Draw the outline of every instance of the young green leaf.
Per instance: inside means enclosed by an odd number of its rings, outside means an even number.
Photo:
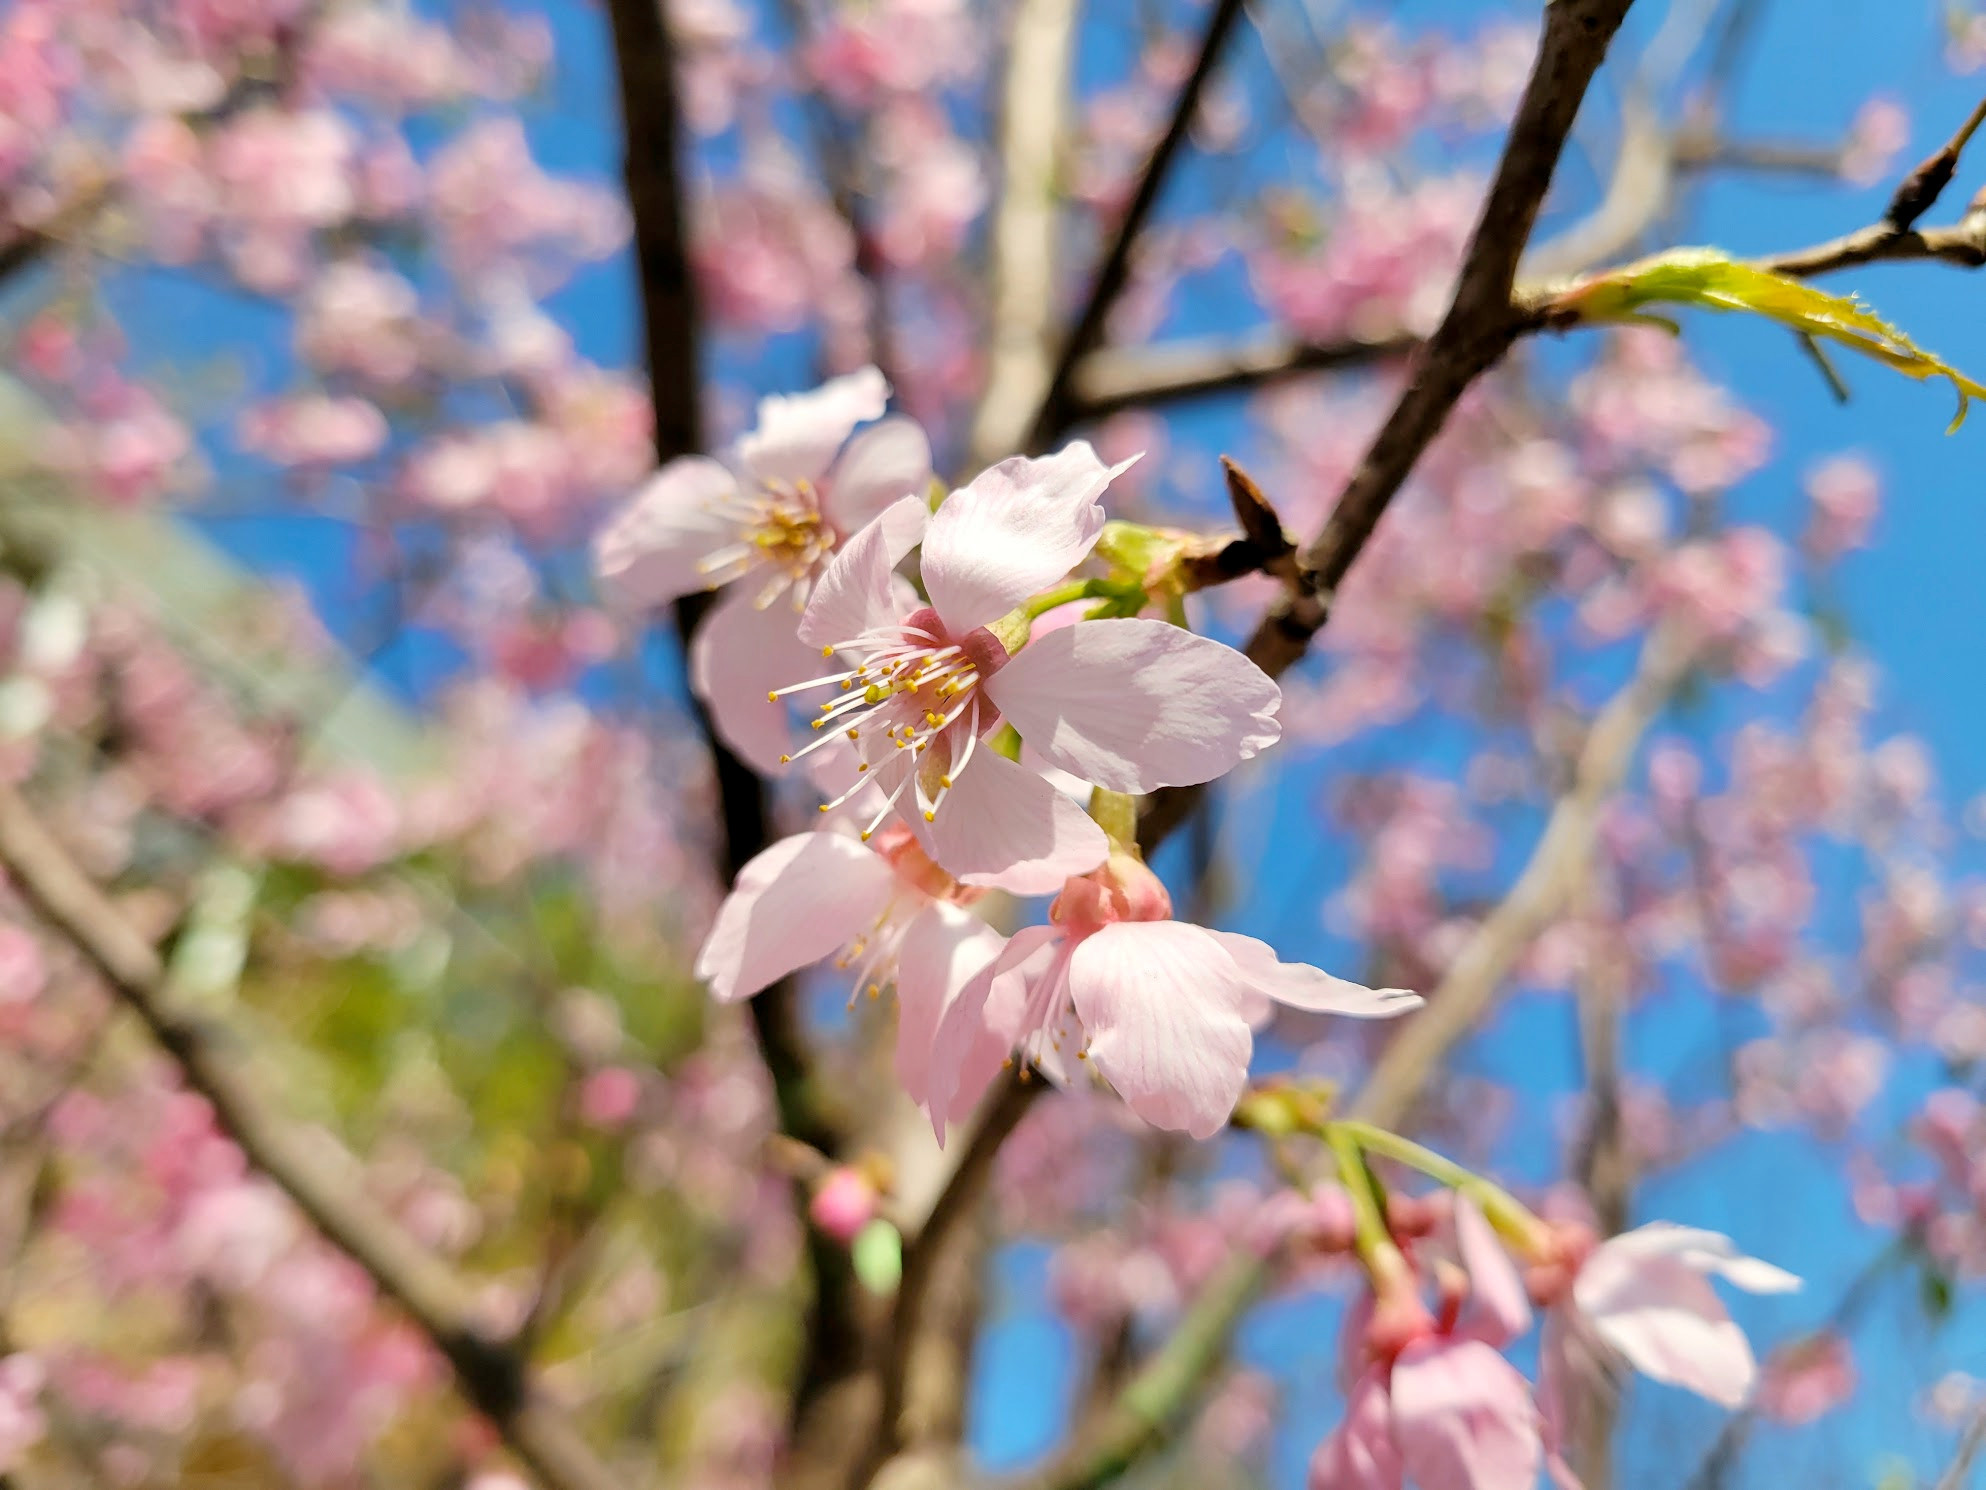
[[[1986,388],[1938,357],[1921,349],[1902,331],[1881,319],[1854,297],[1829,294],[1805,282],[1739,261],[1715,249],[1677,249],[1606,273],[1572,287],[1557,297],[1554,308],[1580,322],[1632,322],[1657,324],[1676,332],[1676,323],[1644,308],[1656,304],[1691,306],[1717,311],[1745,311],[1769,317],[1802,337],[1825,338],[1873,358],[1914,379],[1947,378],[1958,392],[1958,411],[1948,430],[1956,430],[1964,420],[1971,396],[1986,397]]]

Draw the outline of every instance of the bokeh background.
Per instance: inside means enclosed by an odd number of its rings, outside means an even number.
[[[750,1026],[704,1001],[687,968],[721,885],[712,780],[669,617],[613,613],[595,596],[587,538],[655,465],[610,16],[591,2],[10,0],[0,22],[0,565],[6,570],[0,760],[79,862],[166,951],[173,1000],[214,1022],[291,1121],[338,1135],[370,1196],[452,1264],[633,1484],[777,1484],[809,1355],[808,1259]],[[1645,1382],[1626,1390],[1612,1449],[1616,1484],[1647,1486],[1935,1484],[1986,1376],[1975,1150],[1986,779],[1978,424],[1946,434],[1950,393],[1837,353],[1838,390],[1782,327],[1692,311],[1681,334],[1580,331],[1525,343],[1456,416],[1363,559],[1316,654],[1287,680],[1286,744],[1221,788],[1156,861],[1183,907],[1347,974],[1429,989],[1529,860],[1589,717],[1629,677],[1650,626],[1688,612],[1717,636],[1636,750],[1591,866],[1415,1111],[1414,1130],[1545,1205],[1579,1209],[1595,1067],[1577,1012],[1601,982],[1618,1002],[1627,1212],[1716,1228],[1807,1280],[1798,1297],[1734,1301],[1769,1368],[1759,1406],[1735,1416]],[[0,1467],[21,1483],[401,1485],[515,1473],[427,1343],[253,1171],[73,949],[14,901],[0,937]],[[1314,532],[1398,387],[1397,339],[1434,324],[1535,44],[1537,6],[1257,0],[1233,36],[1109,324],[1106,372],[1136,379],[1160,351],[1295,340],[1361,350],[1341,368],[1149,400],[1073,425],[1113,455],[1148,452],[1114,496],[1118,513],[1217,532],[1230,524],[1217,456],[1248,468],[1294,533]],[[683,181],[703,331],[698,389],[713,447],[749,425],[754,400],[877,360],[958,477],[988,370],[1006,42],[1025,8],[947,0],[674,3]],[[1820,242],[1878,220],[1901,174],[1949,137],[1986,91],[1986,16],[1924,0],[1641,0],[1588,100],[1536,234],[1542,270],[1587,270],[1681,243],[1756,255]],[[1176,1320],[1277,1179],[1251,1144],[1158,1141],[1095,1093],[1039,1103],[1002,1157],[969,1345],[965,1474],[1036,1470]],[[1206,7],[1158,0],[1075,5],[1053,181],[1050,334],[1064,328],[1193,57]],[[1293,1485],[1340,1408],[1336,1344],[1346,1278],[1322,1265],[1255,1305],[1182,1439],[1135,1471],[1147,1482]],[[1963,267],[1918,261],[1830,278],[1967,372],[1986,371],[1986,283]],[[800,1012],[835,1112],[889,1108],[876,1012],[823,976]],[[1290,1019],[1258,1048],[1257,1069],[1358,1079],[1377,1036]],[[865,1131],[913,1208],[944,1164],[925,1130]],[[1259,576],[1199,598],[1204,627],[1240,639],[1274,588]],[[1936,220],[1956,220],[1986,168],[1963,164]]]

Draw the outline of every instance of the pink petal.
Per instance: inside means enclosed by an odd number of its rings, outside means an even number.
[[[924,510],[921,499],[905,498],[845,542],[817,580],[797,631],[802,643],[816,652],[853,640],[874,629],[904,619],[915,607],[915,599],[892,571],[907,549],[897,549],[904,529]]]
[[[933,606],[955,637],[1000,617],[1034,593],[1064,578],[1089,552],[1106,521],[1099,499],[1109,482],[1132,462],[1106,468],[1086,442],[1076,441],[1054,456],[1038,459],[1015,457],[992,467],[946,499],[933,517],[924,539],[922,575]]]
[[[1370,1018],[1392,1018],[1423,1006],[1421,996],[1402,989],[1373,989],[1335,976],[1308,964],[1282,962],[1266,943],[1236,933],[1211,932],[1229,952],[1255,989],[1283,1004],[1306,1011]]]
[[[736,515],[727,515],[722,506],[737,490],[737,476],[716,461],[698,455],[672,460],[653,476],[597,533],[593,546],[594,569],[604,595],[612,603],[630,608],[655,606],[711,587],[707,577],[697,566],[705,557],[739,540],[739,524]]]
[[[1534,1490],[1543,1455],[1537,1415],[1527,1381],[1491,1346],[1479,1341],[1433,1338],[1411,1344],[1394,1365],[1391,1381],[1394,1439],[1418,1490]]]
[[[1000,955],[968,980],[940,1013],[932,1040],[925,1105],[941,1145],[947,1121],[968,1110],[1009,1052],[1033,1031],[1022,1027],[1028,989],[1043,981],[1063,944],[1060,929],[1052,926],[1032,926],[1016,932]],[[993,1052],[992,1070],[986,1070],[988,1049]]]
[[[1377,1372],[1364,1374],[1351,1389],[1343,1421],[1317,1448],[1308,1469],[1308,1490],[1402,1490],[1405,1467],[1392,1438],[1389,1395],[1385,1381]]]
[[[833,953],[873,922],[886,907],[895,888],[895,874],[883,859],[857,842],[834,832],[798,834],[771,844],[741,869],[697,957],[696,972],[719,1001],[730,1002],[751,996],[781,978]]]
[[[1477,1326],[1475,1333],[1489,1344],[1498,1348],[1523,1335],[1531,1327],[1532,1313],[1523,1282],[1505,1250],[1475,1200],[1459,1193],[1455,1200],[1455,1224],[1460,1258],[1469,1275],[1471,1323]]]
[[[802,394],[767,396],[758,406],[756,428],[738,442],[739,459],[754,475],[765,481],[819,481],[837,452],[859,424],[881,417],[887,405],[889,386],[877,369],[869,367],[831,381]]]
[[[1212,780],[1276,741],[1281,693],[1274,681],[1234,648],[1157,620],[1123,619],[1079,623],[1031,640],[983,687],[1034,749],[1056,766],[1113,791],[1136,793]]]
[[[986,923],[959,906],[935,900],[913,919],[898,950],[896,981],[899,1015],[894,1067],[899,1081],[913,1101],[928,1108],[934,1045],[941,1017],[979,971],[990,966],[1005,949],[1007,940]],[[985,1039],[965,1053],[953,1082],[956,1091],[970,1090],[973,1101],[998,1069],[1010,1046],[988,1032]]]
[[[717,733],[740,758],[764,775],[780,771],[782,754],[794,748],[795,732],[788,705],[770,700],[767,693],[821,671],[819,654],[798,641],[798,613],[785,595],[761,610],[756,604],[757,585],[733,586],[696,629],[690,649],[690,685],[709,707]]]
[[[1773,1265],[1741,1253],[1730,1237],[1708,1230],[1656,1220],[1607,1241],[1602,1249],[1615,1258],[1671,1256],[1697,1271],[1715,1275],[1747,1291],[1762,1295],[1797,1291],[1803,1285],[1798,1277]]]
[[[981,744],[964,770],[958,773],[934,822],[926,824],[914,808],[903,814],[939,865],[963,882],[1028,896],[1058,891],[1066,879],[1098,867],[1109,854],[1108,838],[1081,808],[1041,778]]]
[[[929,486],[932,479],[932,454],[927,437],[915,422],[899,415],[885,418],[854,436],[836,461],[825,488],[822,506],[827,518],[841,535],[852,535],[900,499],[913,495],[928,509]]]
[[[1756,1362],[1747,1341],[1704,1276],[1678,1257],[1663,1255],[1640,1256],[1613,1250],[1616,1239],[1602,1245],[1585,1263],[1574,1282],[1574,1302],[1598,1336],[1645,1376],[1695,1392],[1730,1409],[1743,1405],[1756,1379]]]
[[[1197,926],[1168,922],[1116,922],[1085,938],[1075,947],[1070,966],[1070,991],[1077,1014],[1089,1036],[1089,1059],[1136,1113],[1152,1124],[1208,1139],[1225,1124],[1246,1083],[1253,1040],[1241,1005],[1247,984],[1219,941]]]

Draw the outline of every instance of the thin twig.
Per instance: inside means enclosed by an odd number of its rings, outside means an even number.
[[[1982,1405],[1975,1412],[1962,1435],[1952,1458],[1936,1483],[1934,1490],[1964,1490],[1973,1466],[1986,1442],[1986,1405]]]
[[[468,1287],[368,1198],[356,1182],[357,1163],[328,1137],[291,1124],[243,1079],[220,1028],[181,1015],[169,1008],[165,970],[154,947],[69,857],[18,792],[0,787],[0,861],[13,885],[45,921],[85,957],[178,1065],[190,1087],[210,1102],[219,1124],[255,1168],[280,1188],[329,1242],[364,1269],[384,1295],[396,1302],[449,1361],[465,1396],[488,1418],[519,1458],[551,1490],[614,1490],[616,1479],[534,1380],[512,1345],[485,1328]]]
[[[1026,439],[1030,449],[1041,449],[1068,427],[1071,386],[1078,365],[1102,340],[1106,322],[1129,277],[1133,255],[1174,162],[1198,113],[1202,98],[1229,39],[1244,14],[1244,0],[1215,0],[1193,65],[1096,272],[1089,291],[1054,364]]]

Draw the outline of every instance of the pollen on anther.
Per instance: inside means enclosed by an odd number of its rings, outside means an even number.
[[[767,696],[769,702],[778,702],[778,694],[777,690],[769,690]]]
[[[879,998],[881,991],[880,985],[876,983],[870,983],[867,988],[867,996],[873,1000]]]
[[[831,809],[829,805],[824,803],[819,805],[819,811],[823,813],[828,813]]]
[[[935,810],[926,810],[923,815],[927,822],[935,822]]]
[[[790,754],[782,754],[780,760],[782,764],[787,764],[791,762],[792,758]]]
[[[821,655],[825,658],[831,657],[833,653],[834,649],[831,645],[823,647]]]
[[[858,764],[858,774],[865,773],[869,770],[869,764],[865,762]]]
[[[866,829],[861,831],[860,836],[861,841],[866,842],[870,840],[872,833]]]
[[[854,728],[850,728],[846,733],[848,739],[853,740],[859,739],[859,731]]]
[[[948,774],[940,776],[940,782],[941,788],[948,789],[953,786],[953,778]]]

